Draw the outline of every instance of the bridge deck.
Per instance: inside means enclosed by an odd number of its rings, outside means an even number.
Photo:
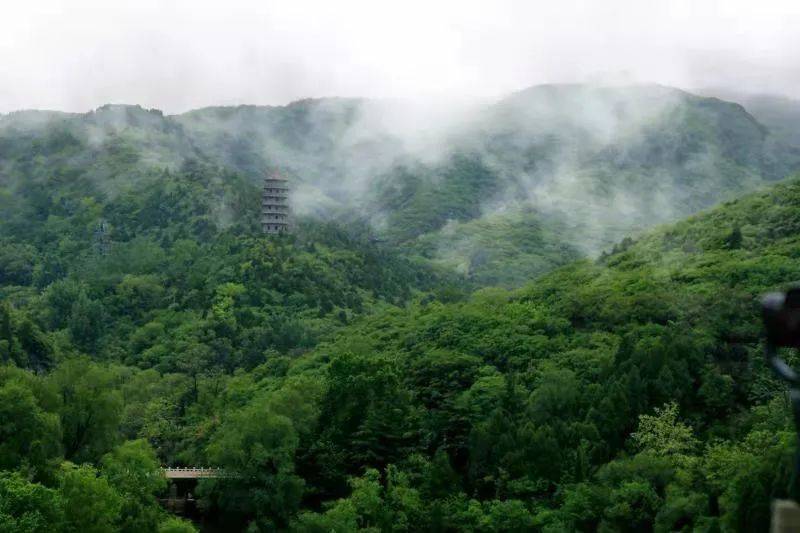
[[[181,467],[177,468],[162,468],[161,470],[166,478],[171,479],[189,479],[212,478],[222,477],[223,473],[221,469],[215,468],[210,468]]]

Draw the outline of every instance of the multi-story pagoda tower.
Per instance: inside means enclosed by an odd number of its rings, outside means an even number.
[[[288,232],[289,228],[289,212],[288,195],[289,191],[288,180],[281,175],[279,171],[275,170],[268,172],[265,177],[262,196],[262,215],[261,219],[263,232],[267,234],[276,234]]]

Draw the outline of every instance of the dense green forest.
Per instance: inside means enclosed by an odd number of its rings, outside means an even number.
[[[168,514],[156,501],[168,490],[158,466],[215,466],[232,475],[202,480],[196,489],[208,531],[767,531],[770,499],[787,495],[795,438],[784,389],[763,364],[757,296],[800,280],[800,177],[767,186],[793,167],[793,150],[737,105],[679,94],[682,111],[665,124],[630,131],[612,143],[585,142],[583,127],[560,119],[564,131],[552,136],[515,132],[496,117],[510,106],[542,107],[522,93],[491,109],[462,140],[461,149],[434,163],[400,157],[367,188],[382,215],[350,209],[331,188],[323,207],[297,204],[292,234],[267,237],[258,231],[259,171],[272,162],[236,136],[246,116],[265,131],[249,131],[249,139],[282,131],[268,146],[283,157],[299,199],[308,192],[318,161],[332,161],[331,176],[344,171],[333,163],[349,154],[327,146],[344,133],[357,101],[334,101],[331,120],[305,123],[316,101],[282,108],[208,109],[172,119],[154,111],[112,106],[85,116],[29,113],[0,116],[0,532],[191,531],[201,526]],[[515,169],[540,164],[526,176],[545,176],[567,144],[590,146],[576,157],[571,191],[546,190],[557,210],[513,194]],[[652,218],[647,225],[690,213],[723,198],[758,189],[678,222],[643,231],[646,204],[637,204],[627,226],[615,209],[622,189],[635,204],[649,188],[692,197],[696,202]],[[627,94],[591,96],[636,107],[677,93],[646,90],[644,103]],[[534,101],[570,101],[587,95],[545,88],[533,92]],[[597,256],[587,255],[586,240],[624,235]],[[567,205],[583,206],[592,217],[577,219]],[[589,206],[577,191],[605,199]],[[710,166],[698,166],[695,149]],[[310,159],[291,164],[306,150]]]

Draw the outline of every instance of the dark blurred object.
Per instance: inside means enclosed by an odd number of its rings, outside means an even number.
[[[800,382],[796,372],[777,356],[777,349],[781,347],[789,347],[800,348],[800,288],[793,288],[785,293],[769,293],[762,298],[762,308],[764,324],[767,338],[766,355],[768,361],[779,377],[794,385]]]
[[[789,384],[789,396],[791,401],[796,430],[798,430],[798,446],[795,459],[795,466],[790,486],[789,493],[793,500],[798,501],[798,482],[800,471],[800,392],[797,388],[800,382],[797,372],[778,356],[778,347],[800,348],[800,287],[791,289],[784,293],[771,293],[764,296],[761,301],[766,337],[765,357],[777,376]],[[773,531],[795,530],[775,527],[787,522],[790,509],[781,505],[773,507]]]
[[[768,341],[778,347],[800,347],[800,288],[793,288],[785,293],[772,293],[765,295],[762,299],[762,305]]]

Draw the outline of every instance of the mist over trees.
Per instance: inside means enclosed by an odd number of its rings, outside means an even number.
[[[107,106],[86,114],[20,112],[0,117],[0,523],[7,531],[191,531],[197,526],[168,514],[156,501],[167,491],[159,466],[215,466],[235,475],[200,481],[196,491],[208,526],[228,531],[767,531],[770,499],[787,495],[795,437],[782,389],[762,362],[757,297],[800,279],[800,181],[789,176],[800,160],[792,135],[767,127],[738,104],[662,87],[543,86],[523,91],[488,107],[436,118],[429,129],[408,127],[412,112],[387,112],[398,103],[339,99],[303,101],[284,107],[207,108],[172,117],[133,106]],[[266,238],[258,223],[262,170],[273,165],[287,169],[296,217],[292,234]]]

